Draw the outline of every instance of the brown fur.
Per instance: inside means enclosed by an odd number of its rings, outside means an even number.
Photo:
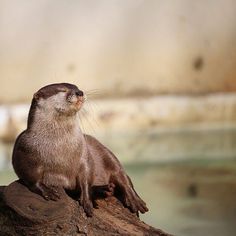
[[[62,187],[68,190],[80,190],[80,203],[88,216],[92,216],[92,197],[92,189],[99,186],[108,194],[114,192],[114,188],[121,192],[124,205],[130,208],[132,212],[144,212],[148,211],[146,205],[140,198],[135,191],[132,183],[118,160],[113,153],[92,136],[83,134],[80,129],[76,114],[81,107],[84,100],[83,93],[74,85],[64,83],[48,85],[42,88],[34,95],[29,113],[27,129],[20,134],[15,143],[12,160],[14,169],[19,178],[32,190],[40,194],[45,198],[55,200],[60,198],[56,188]]]

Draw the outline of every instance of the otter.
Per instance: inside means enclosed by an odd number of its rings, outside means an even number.
[[[129,177],[125,172],[119,161],[112,152],[95,138],[82,132],[79,123],[77,115],[85,101],[85,94],[75,85],[67,83],[57,83],[48,85],[40,89],[34,94],[29,112],[26,130],[21,133],[16,139],[13,151],[12,162],[15,172],[19,178],[30,190],[39,194],[47,200],[58,200],[60,196],[58,189],[61,188],[70,191],[78,190],[80,192],[79,203],[83,208],[87,216],[92,216],[94,203],[92,188],[100,186],[107,195],[114,194],[116,188],[122,193],[122,200],[123,204],[136,214],[139,212],[144,213],[148,211],[146,204],[137,194]]]

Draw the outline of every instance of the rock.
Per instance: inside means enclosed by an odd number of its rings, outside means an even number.
[[[115,197],[111,197],[104,199],[100,199],[96,200],[98,207],[94,209],[94,213],[92,217],[87,218],[81,206],[61,189],[61,198],[57,201],[47,201],[37,194],[33,193],[25,186],[18,181],[16,181],[5,187],[0,186],[0,206],[1,210],[0,215],[0,235],[5,235],[12,236],[19,235],[26,236],[35,235],[39,236],[48,235],[66,236],[85,235],[138,235],[158,235],[166,236],[170,235],[148,225],[141,221],[136,215],[132,213],[119,202]]]

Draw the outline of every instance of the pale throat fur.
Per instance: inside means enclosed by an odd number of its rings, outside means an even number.
[[[80,127],[78,113],[80,111],[76,111],[65,113],[63,113],[62,110],[67,108],[68,104],[66,104],[66,98],[64,93],[60,92],[48,98],[39,100],[36,107],[31,115],[33,116],[34,124],[32,127],[28,127],[27,132],[30,138],[29,142],[34,152],[35,150],[46,163],[54,163],[56,162],[61,163],[62,159],[64,164],[68,163],[69,166],[71,163],[65,161],[65,159],[71,157],[73,152],[76,153],[73,155],[84,155],[86,150],[81,148],[82,146],[86,145],[86,141]],[[71,155],[65,155],[69,153]],[[27,143],[27,137],[26,140]]]

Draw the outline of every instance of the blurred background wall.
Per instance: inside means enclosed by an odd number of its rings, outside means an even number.
[[[175,235],[191,236],[206,235],[236,235],[235,219],[236,165],[236,19],[236,1],[230,0],[105,0],[42,0],[38,1],[16,0],[0,0],[0,7],[0,185],[9,183],[16,178],[11,168],[11,154],[15,138],[26,126],[27,115],[32,94],[44,85],[56,82],[65,82],[74,83],[87,93],[88,99],[81,113],[81,125],[83,130],[96,136],[118,156],[135,184],[137,190],[149,205],[150,213],[144,215],[145,221]]]
[[[4,104],[29,103],[33,93],[46,84],[63,81],[75,83],[82,89],[99,98],[135,98],[131,100],[124,100],[116,105],[104,103],[99,104],[100,113],[95,110],[92,115],[100,120],[103,126],[135,128],[165,125],[174,126],[199,123],[235,122],[236,114],[236,98],[234,94],[236,90],[236,13],[236,2],[231,0],[203,1],[176,0],[162,1],[152,0],[146,1],[142,0],[84,1],[45,0],[37,1],[4,1],[0,1],[0,76],[1,80],[0,95],[0,103]],[[14,123],[19,123],[18,113],[10,118]],[[1,113],[11,115],[14,111],[5,110]],[[117,116],[123,116],[123,123],[121,118],[115,123]],[[5,119],[3,127],[8,126]],[[0,128],[0,137],[2,132],[4,128]],[[18,130],[23,128],[17,124]]]
[[[213,92],[225,92],[236,91],[236,29],[235,25],[236,17],[236,3],[232,0],[208,0],[204,1],[174,0],[161,1],[155,0],[123,0],[77,1],[51,0],[29,1],[25,0],[17,1],[9,1],[1,0],[0,5],[0,42],[1,46],[0,59],[0,71],[1,85],[0,102],[28,101],[34,91],[46,84],[59,81],[67,81],[76,83],[85,90],[98,89],[102,91],[102,95],[116,96],[133,95],[185,94],[203,94]]]

